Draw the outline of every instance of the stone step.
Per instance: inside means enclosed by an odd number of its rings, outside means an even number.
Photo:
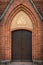
[[[43,65],[43,61],[42,63],[34,62],[4,62],[6,63],[2,62],[1,61],[0,65]]]
[[[32,62],[12,62],[8,65],[32,65]]]

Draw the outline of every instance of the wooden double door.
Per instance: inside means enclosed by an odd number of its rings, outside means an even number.
[[[17,31],[13,31],[12,34],[12,60],[15,61],[32,61],[32,32],[31,31],[23,30],[15,30]]]

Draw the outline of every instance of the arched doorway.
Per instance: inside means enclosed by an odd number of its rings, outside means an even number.
[[[19,1],[19,3],[15,1],[18,1],[16,0],[14,0],[14,1],[11,6],[6,13],[6,14],[3,19],[1,23],[0,21],[1,29],[0,28],[1,32],[2,36],[1,34],[2,38],[3,42],[2,40],[1,43],[2,47],[0,47],[4,50],[2,50],[1,59],[4,60],[2,59],[6,60],[11,60],[11,43],[12,45],[11,40],[12,40],[11,37],[11,33],[13,30],[20,29],[24,29],[32,31],[32,61],[39,59],[40,59],[41,55],[40,57],[41,53],[40,55],[41,49],[40,45],[41,43],[41,39],[39,39],[43,37],[41,37],[42,35],[40,31],[41,31],[41,21],[36,13],[34,9],[30,3],[30,2],[27,1],[23,2],[21,0],[21,2],[18,0]],[[14,4],[15,4],[15,5],[14,6]],[[3,46],[3,44],[4,44],[4,45]],[[39,51],[40,51],[40,52],[39,53]],[[3,53],[4,53],[4,54],[3,55]],[[2,57],[3,57],[4,58],[2,58]]]
[[[19,30],[12,31],[12,60],[15,61],[32,61],[32,32],[27,30],[21,29]]]

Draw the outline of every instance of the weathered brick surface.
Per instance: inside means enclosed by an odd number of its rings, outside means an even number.
[[[41,30],[42,34],[42,38],[41,43],[42,41],[41,48],[41,54],[42,52],[41,58],[43,61],[43,21],[42,24],[42,29]]]
[[[9,2],[9,0],[0,0],[0,15],[1,15],[8,4]]]
[[[43,14],[43,0],[33,0],[33,1],[41,14]],[[9,2],[11,0],[0,0],[0,16],[4,10]],[[17,0],[17,1],[18,1],[19,0]]]
[[[37,8],[41,14],[42,16],[43,14],[43,0],[33,0],[33,1],[35,4]]]

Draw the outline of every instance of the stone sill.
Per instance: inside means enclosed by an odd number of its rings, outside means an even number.
[[[33,60],[33,65],[36,65],[34,64],[39,65],[43,65],[43,60]]]

